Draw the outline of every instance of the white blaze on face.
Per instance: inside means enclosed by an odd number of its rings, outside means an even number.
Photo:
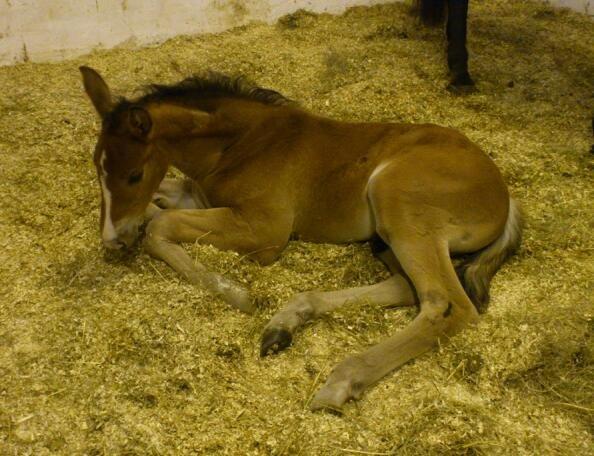
[[[102,231],[102,239],[107,242],[117,239],[117,234],[111,216],[111,193],[107,187],[106,180],[107,173],[105,168],[106,152],[104,149],[100,159],[101,171],[100,180],[101,184],[103,199],[105,205],[104,210],[104,223]]]

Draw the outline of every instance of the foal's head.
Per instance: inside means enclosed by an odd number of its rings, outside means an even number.
[[[131,245],[138,237],[138,229],[143,220],[144,212],[167,170],[167,162],[150,140],[153,126],[151,116],[145,108],[125,101],[114,103],[108,86],[99,74],[91,68],[81,66],[85,90],[102,120],[102,126],[94,154],[94,162],[97,170],[102,196],[100,226],[104,245],[112,250]]]

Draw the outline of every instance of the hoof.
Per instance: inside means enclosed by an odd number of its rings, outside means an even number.
[[[341,414],[343,405],[350,399],[352,398],[351,389],[348,381],[341,381],[339,382],[325,385],[319,390],[310,404],[310,408],[312,411],[321,410],[325,410]]]
[[[256,304],[246,289],[223,277],[215,274],[214,276],[215,284],[210,283],[210,288],[215,295],[218,295],[233,307],[247,314],[253,314],[256,309]]]
[[[252,299],[248,291],[238,286],[234,286],[231,290],[227,290],[224,297],[227,302],[237,309],[243,312],[251,315],[255,312],[256,308],[256,303]]]
[[[261,357],[265,357],[269,354],[275,354],[290,346],[292,342],[292,337],[291,333],[284,329],[272,328],[267,330],[266,329],[262,338],[260,354]]]

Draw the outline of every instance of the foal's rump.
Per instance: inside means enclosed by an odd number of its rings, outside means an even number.
[[[393,218],[395,222],[419,226],[423,225],[433,233],[446,238],[452,250],[458,253],[472,252],[484,247],[496,239],[502,231],[507,217],[509,195],[501,174],[493,162],[483,151],[457,131],[441,127],[429,126],[420,126],[392,140],[393,144],[384,144],[382,155],[367,184],[368,197],[378,222]]]
[[[488,298],[488,289],[490,280],[506,258],[514,252],[519,244],[521,229],[521,215],[518,205],[510,198],[500,173],[490,158],[475,145],[455,130],[431,126],[420,126],[403,135],[402,141],[406,146],[396,143],[397,150],[390,156],[386,155],[371,174],[367,187],[370,204],[374,216],[376,231],[385,244],[393,249],[403,239],[394,239],[394,233],[406,233],[413,238],[445,242],[453,256],[464,255],[464,259],[458,267],[458,274],[467,294],[480,312],[484,311]]]

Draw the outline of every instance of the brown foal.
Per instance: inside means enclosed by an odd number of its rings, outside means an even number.
[[[379,256],[391,267],[393,277],[375,285],[333,292],[306,292],[297,295],[267,323],[262,340],[261,355],[287,348],[299,326],[321,314],[363,298],[383,305],[420,306],[420,313],[406,328],[362,353],[347,358],[335,368],[312,402],[312,408],[338,408],[394,369],[429,350],[477,320],[488,299],[489,281],[503,262],[520,244],[522,218],[518,205],[512,200],[496,166],[477,146],[456,130],[427,124],[349,123],[323,118],[304,111],[278,93],[250,85],[241,78],[232,79],[219,74],[190,78],[171,86],[153,85],[141,99],[115,101],[101,75],[87,67],[81,67],[85,89],[103,122],[94,157],[101,188],[101,233],[106,248],[115,249],[130,246],[138,236],[138,228],[147,218],[145,249],[155,257],[163,260],[191,282],[200,285],[246,313],[255,311],[247,290],[193,261],[179,243],[198,242],[245,254],[261,264],[269,264],[279,256],[291,237],[317,242],[342,243],[375,240]],[[163,178],[171,164],[187,176],[185,182]],[[463,255],[462,263],[455,269],[450,256]]]

